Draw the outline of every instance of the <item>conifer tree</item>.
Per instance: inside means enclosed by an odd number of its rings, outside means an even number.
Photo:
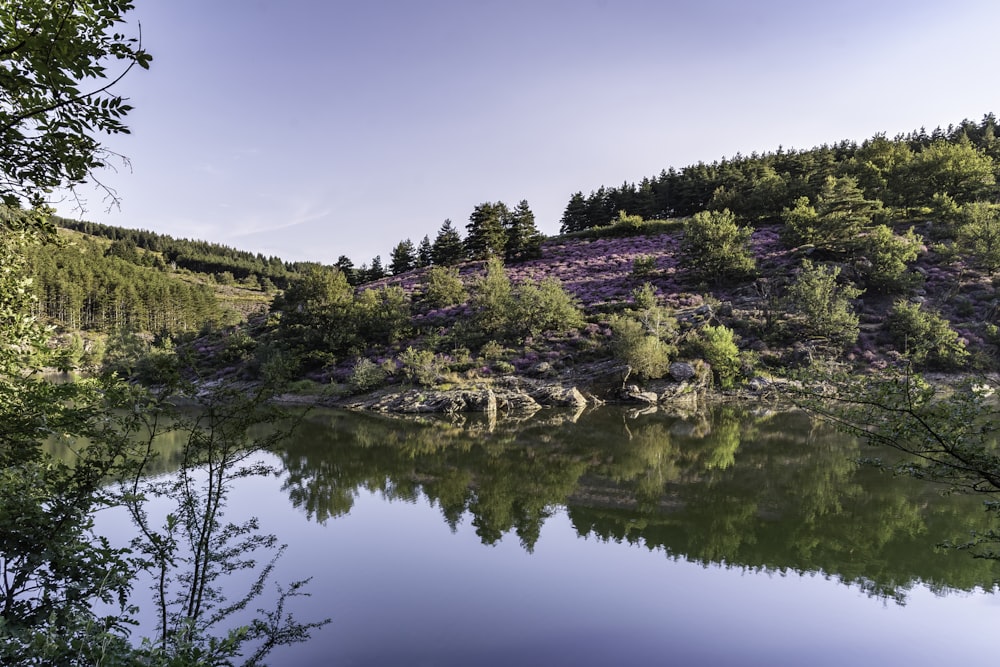
[[[580,231],[588,227],[588,210],[587,203],[581,192],[576,192],[571,197],[562,216],[561,221],[560,233],[563,234]]]
[[[416,253],[416,268],[422,268],[428,266],[432,263],[432,245],[428,235],[425,235],[418,245]]]
[[[506,222],[510,216],[510,212],[506,205],[501,202],[491,203],[487,202],[476,206],[469,219],[465,244],[468,256],[472,259],[488,259],[494,257],[503,257],[506,243]]]
[[[392,275],[397,275],[414,268],[417,258],[415,247],[410,239],[406,239],[397,244],[392,251],[390,259],[390,271]]]
[[[431,258],[434,265],[449,266],[459,263],[465,259],[466,255],[465,247],[458,231],[454,228],[450,219],[446,219],[442,225],[433,243],[431,251]]]
[[[543,236],[536,227],[534,215],[526,200],[521,200],[515,209],[507,219],[505,252],[505,259],[509,260],[525,259],[539,255]]]

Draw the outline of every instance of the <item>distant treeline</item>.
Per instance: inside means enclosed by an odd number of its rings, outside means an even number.
[[[133,244],[137,248],[161,254],[164,260],[178,268],[206,274],[220,275],[228,273],[237,281],[257,280],[265,289],[273,286],[284,289],[291,280],[318,264],[309,262],[286,262],[277,257],[267,257],[260,253],[238,250],[221,244],[181,239],[144,230],[133,230],[86,221],[77,221],[59,218],[56,223],[61,227],[112,240]]]
[[[111,246],[80,235],[67,243],[46,245],[36,249],[31,259],[34,291],[37,297],[36,314],[59,322],[69,330],[177,332],[191,331],[220,320],[221,310],[212,288],[208,285],[188,282],[156,266],[151,254],[135,254],[133,261],[120,255],[128,253],[129,243],[115,242]]]
[[[880,134],[859,144],[850,140],[805,150],[783,150],[762,154],[741,155],[707,164],[701,162],[684,168],[663,170],[658,176],[615,187],[602,186],[585,197],[581,191],[571,195],[560,224],[562,234],[611,224],[621,211],[648,219],[683,217],[705,210],[728,209],[742,219],[752,222],[777,222],[784,208],[792,208],[800,197],[815,199],[827,176],[855,178],[867,197],[893,207],[931,206],[935,196],[947,196],[960,203],[995,197],[996,192],[984,192],[984,171],[993,173],[1000,164],[1000,146],[995,115],[987,114],[979,124],[968,120],[946,129],[937,128],[930,134],[923,129],[890,139]]]

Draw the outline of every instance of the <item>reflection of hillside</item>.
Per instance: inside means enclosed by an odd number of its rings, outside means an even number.
[[[462,427],[440,422],[406,423],[371,415],[330,412],[305,424],[281,454],[288,472],[284,487],[295,505],[319,522],[350,511],[359,489],[382,492],[387,498],[412,499],[422,494],[441,509],[444,520],[453,526],[468,519],[486,544],[512,533],[531,551],[548,516],[563,506],[580,534],[639,544],[694,561],[777,571],[822,572],[887,596],[921,581],[940,589],[991,588],[998,571],[991,563],[934,548],[941,541],[966,535],[984,518],[978,498],[939,496],[931,489],[908,480],[888,478],[852,463],[860,454],[857,443],[794,412],[755,417],[743,409],[724,407],[698,418],[685,420],[653,415],[629,419],[620,410],[599,410],[557,427],[531,421],[518,425],[467,423]]]

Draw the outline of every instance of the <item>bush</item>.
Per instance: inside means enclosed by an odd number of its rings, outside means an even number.
[[[400,354],[399,358],[404,376],[410,381],[423,386],[434,386],[446,365],[443,359],[429,350],[416,350],[409,346],[405,351]]]
[[[722,325],[718,326],[706,325],[700,331],[701,338],[700,345],[705,360],[710,364],[715,380],[721,388],[728,389],[733,387],[741,369],[740,354],[733,331]]]
[[[381,385],[386,380],[386,375],[383,369],[373,361],[367,358],[360,358],[354,365],[349,382],[356,391],[361,392],[369,391]]]
[[[833,344],[846,347],[856,341],[859,333],[859,319],[853,311],[851,301],[861,295],[864,291],[848,285],[838,285],[839,267],[814,266],[810,260],[803,260],[801,272],[789,287],[785,296],[785,305],[789,312],[798,316],[797,327],[804,335],[827,340]]]
[[[965,205],[962,209],[960,218],[961,222],[958,232],[958,245],[972,255],[979,266],[993,274],[1000,270],[1000,205],[983,202],[976,202]]]
[[[888,319],[889,332],[897,345],[904,350],[911,361],[918,366],[945,368],[952,368],[964,365],[968,359],[969,353],[958,335],[941,315],[932,311],[923,310],[920,305],[902,301],[897,301]]]
[[[753,276],[757,264],[749,247],[752,230],[737,225],[735,215],[726,209],[721,211],[704,211],[697,213],[685,223],[680,252],[680,262],[695,280],[720,284],[727,281],[748,279]]]
[[[424,278],[424,292],[422,298],[423,302],[433,308],[440,308],[463,303],[467,297],[467,293],[456,268],[445,266],[432,266]]]
[[[903,237],[895,235],[887,225],[878,225],[861,239],[861,249],[868,261],[861,272],[867,286],[881,293],[889,293],[906,289],[914,285],[920,279],[917,274],[909,272],[907,263],[913,261],[917,258],[923,239],[914,233],[912,226]]]
[[[636,278],[643,278],[648,276],[654,272],[656,268],[656,257],[651,255],[636,257],[633,262],[631,275]]]
[[[636,319],[625,316],[616,316],[611,320],[612,338],[615,356],[627,365],[632,373],[643,379],[653,379],[662,378],[668,372],[671,357],[675,352],[675,348],[656,335],[650,334],[644,324]]]
[[[517,333],[520,338],[537,335],[543,332],[564,332],[584,326],[584,317],[574,297],[565,290],[557,279],[547,277],[538,282],[529,281],[519,285],[515,291],[511,326]]]

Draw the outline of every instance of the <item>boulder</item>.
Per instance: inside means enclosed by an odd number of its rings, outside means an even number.
[[[537,388],[531,393],[531,397],[542,406],[580,408],[586,407],[587,401],[577,388],[571,387],[567,388],[559,385],[546,385]]]
[[[693,365],[687,362],[672,362],[669,367],[669,373],[672,378],[679,382],[685,382],[695,377],[696,373],[696,370]]]

